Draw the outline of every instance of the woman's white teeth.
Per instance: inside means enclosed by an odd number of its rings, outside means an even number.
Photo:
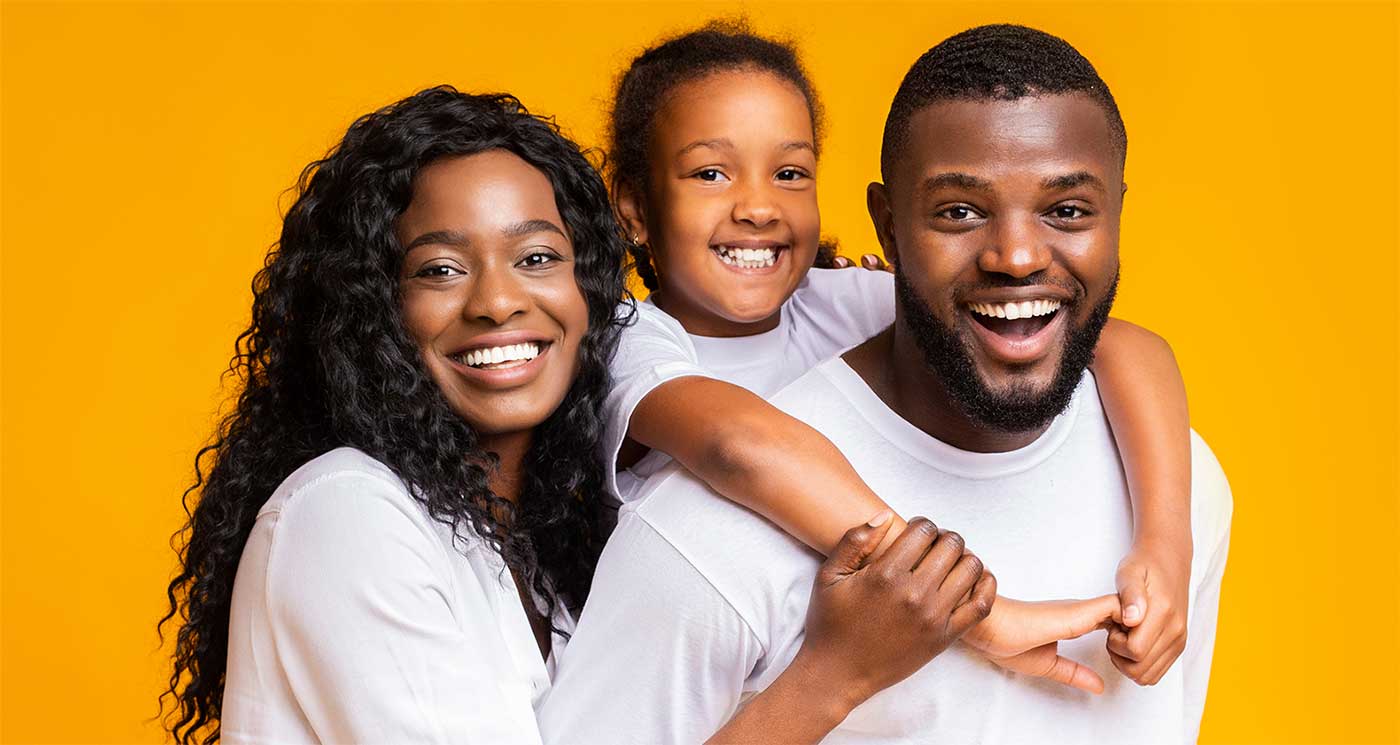
[[[1059,300],[1046,299],[1042,300],[1002,303],[969,303],[968,307],[974,312],[984,316],[1011,319],[1028,318],[1052,314],[1058,310],[1062,304]]]
[[[720,259],[725,263],[743,268],[761,268],[773,266],[776,262],[777,252],[774,248],[759,248],[755,249],[721,246],[715,251]]]
[[[458,361],[473,367],[483,367],[487,365],[502,365],[506,363],[518,363],[522,364],[531,360],[538,356],[540,352],[540,344],[533,342],[476,349],[454,356]]]

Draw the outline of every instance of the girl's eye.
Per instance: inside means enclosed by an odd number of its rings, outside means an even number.
[[[421,268],[415,276],[420,277],[442,278],[456,275],[462,273],[458,268],[447,265],[433,265]]]
[[[525,257],[519,264],[526,268],[535,268],[544,266],[559,261],[559,257],[550,253],[542,252],[536,252]]]
[[[775,177],[780,181],[796,181],[808,177],[806,173],[796,168],[788,168],[780,170]]]
[[[717,182],[725,179],[724,175],[719,169],[708,168],[695,172],[694,177],[706,182]]]

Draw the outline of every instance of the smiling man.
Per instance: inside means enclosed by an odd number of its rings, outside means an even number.
[[[882,155],[883,183],[869,186],[868,203],[880,242],[897,269],[898,310],[893,327],[806,375],[775,396],[772,403],[819,430],[839,447],[867,483],[903,515],[926,514],[958,533],[996,575],[1002,595],[1027,599],[1088,597],[1114,592],[1111,568],[1132,542],[1132,509],[1119,456],[1088,365],[1116,293],[1126,135],[1113,98],[1089,62],[1057,37],[1021,27],[991,25],[964,32],[931,49],[910,69],[891,107]],[[674,467],[654,476],[624,512],[598,567],[592,594],[542,714],[545,738],[564,742],[701,742],[782,671],[801,645],[807,598],[820,559],[785,534]],[[1210,450],[1193,434],[1192,523],[1194,548],[1187,647],[1178,662],[1153,687],[1140,687],[1115,672],[1102,634],[1061,643],[1061,653],[1099,671],[1107,684],[1101,697],[1008,673],[965,648],[950,649],[910,677],[861,704],[827,742],[1193,742],[1204,703],[1232,510],[1228,485]]]

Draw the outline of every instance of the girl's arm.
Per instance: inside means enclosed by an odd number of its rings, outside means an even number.
[[[828,556],[849,527],[891,509],[868,487],[837,448],[821,434],[742,387],[706,377],[691,376],[672,379],[650,390],[634,408],[627,430],[630,439],[669,454],[718,493],[764,516],[789,534]],[[998,597],[988,618],[970,631],[963,639],[1001,667],[1095,692],[1103,690],[1097,674],[1057,654],[1053,642],[1081,635],[1117,616],[1116,596],[1090,600],[1032,604]],[[896,517],[877,554],[905,528],[904,521]]]
[[[1192,551],[1190,495],[1191,487],[1190,427],[1184,383],[1170,346],[1158,335],[1132,324],[1115,319],[1108,322],[1100,339],[1092,367],[1124,466],[1132,500],[1134,519],[1134,544],[1118,568],[1117,583],[1127,635],[1112,634],[1109,649],[1117,669],[1140,684],[1156,683],[1184,649]]]

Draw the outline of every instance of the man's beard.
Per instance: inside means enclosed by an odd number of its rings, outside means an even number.
[[[1006,392],[994,392],[984,384],[972,357],[953,330],[941,322],[914,291],[903,274],[896,272],[896,287],[898,302],[907,327],[924,355],[926,363],[941,381],[952,403],[975,423],[1002,431],[1017,433],[1030,431],[1046,425],[1067,407],[1093,355],[1101,332],[1108,319],[1118,282],[1117,274],[1107,293],[1079,327],[1069,327],[1059,367],[1054,378],[1045,390],[1037,392],[1024,385],[1014,385]]]

